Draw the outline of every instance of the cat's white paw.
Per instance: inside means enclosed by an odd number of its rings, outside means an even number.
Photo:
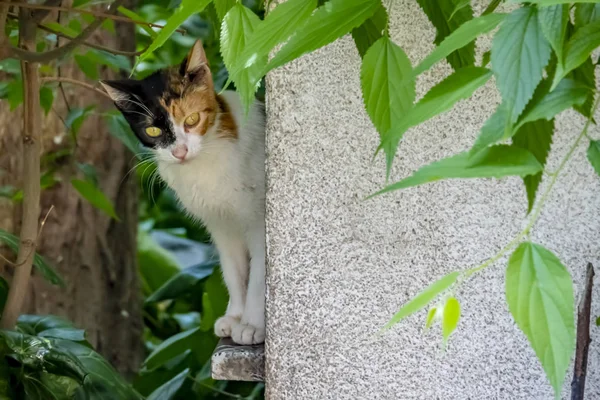
[[[214,331],[216,336],[221,337],[231,337],[234,327],[240,324],[240,318],[232,316],[225,315],[216,320],[214,327]]]
[[[236,343],[242,345],[247,345],[263,343],[265,339],[265,327],[258,327],[250,324],[244,323],[239,323],[234,326],[231,336],[232,340]]]

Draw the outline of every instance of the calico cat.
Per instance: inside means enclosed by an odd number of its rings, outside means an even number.
[[[167,185],[174,190],[184,208],[206,226],[219,253],[223,275],[230,297],[225,315],[216,321],[214,328],[217,337],[231,337],[237,344],[254,344],[263,342],[265,335],[265,190],[264,107],[255,103],[246,116],[236,92],[228,91],[216,95],[207,59],[201,42],[197,41],[181,66],[157,72],[142,80],[122,80],[101,82],[104,87],[143,145],[151,148],[157,162],[159,174]]]

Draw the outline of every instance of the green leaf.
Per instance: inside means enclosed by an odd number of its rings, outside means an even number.
[[[220,270],[215,269],[211,275],[206,281],[204,289],[202,305],[203,306],[202,313],[201,329],[204,331],[211,331],[217,318],[225,314],[229,298],[227,289],[223,281],[222,275]]]
[[[554,120],[549,120],[541,119],[536,121],[526,123],[522,125],[512,139],[514,145],[529,151],[533,154],[542,166],[544,166],[551,147],[554,128]],[[528,202],[528,214],[532,210],[535,200],[537,190],[542,179],[542,172],[536,173],[538,174],[525,176],[523,179],[526,189]]]
[[[364,101],[367,112],[378,131],[382,141],[392,128],[398,129],[401,121],[406,113],[412,108],[415,95],[415,81],[410,62],[408,58],[401,48],[391,41],[389,37],[385,36],[380,39],[368,50],[363,59],[361,70],[361,84]],[[395,147],[390,153],[386,148],[388,175],[395,151]]]
[[[65,287],[65,283],[63,279],[45,259],[36,252],[34,256],[33,264],[36,269],[44,278],[47,281],[54,285]],[[6,244],[13,252],[18,253],[20,243],[20,239],[16,236],[11,234],[4,230],[0,229],[0,241]]]
[[[381,4],[375,13],[361,25],[352,30],[352,36],[358,51],[361,57],[364,57],[369,48],[382,37],[388,21],[388,15],[386,9]]]
[[[81,329],[65,328],[54,328],[41,331],[38,336],[43,337],[48,337],[68,340],[73,341],[85,341],[85,331]]]
[[[261,76],[261,72],[266,64],[267,59],[267,55],[258,55],[254,61],[249,67],[241,69],[237,68],[242,62],[241,56],[251,35],[261,22],[259,18],[251,10],[239,3],[228,12],[223,21],[221,29],[221,52],[225,65],[230,73],[230,77],[235,83],[246,111],[248,110],[254,99],[254,95],[258,87]]]
[[[79,32],[73,29],[68,26],[64,25],[54,22],[47,22],[43,25],[48,28],[61,33],[67,36],[72,38],[76,37],[79,33]]]
[[[539,25],[536,8],[529,6],[525,6],[514,11],[505,19],[493,40],[491,57],[492,69],[496,77],[496,83],[507,108],[509,122],[515,122],[531,98],[542,77],[543,70],[550,58],[551,49],[549,43],[545,38]]]
[[[587,157],[590,163],[598,175],[600,176],[600,140],[590,140],[590,144],[587,151]]]
[[[65,120],[65,124],[68,129],[71,129],[72,133],[76,136],[78,134],[79,130],[87,117],[91,114],[95,106],[92,105],[85,108],[71,108]]]
[[[415,69],[415,74],[420,74],[430,68],[435,64],[445,58],[458,49],[462,48],[472,42],[478,37],[494,29],[505,18],[506,14],[490,14],[488,15],[479,17],[466,22],[445,38],[434,51],[425,58]]]
[[[247,36],[246,45],[239,46],[243,53],[234,63],[234,74],[237,74],[241,68],[249,68],[258,62],[261,68],[253,74],[259,76],[266,64],[266,57],[275,46],[285,41],[303,25],[313,12],[317,4],[316,0],[289,0],[278,5],[275,9],[268,13],[264,21],[254,23],[254,27],[250,34]],[[228,54],[228,58],[237,57],[239,53],[235,53],[235,48],[233,54]],[[232,31],[232,35],[236,32]]]
[[[175,357],[198,344],[200,332],[200,327],[198,327],[193,329],[181,332],[168,338],[155,348],[153,352],[148,356],[144,362],[144,367],[151,370],[160,366]]]
[[[106,197],[102,191],[91,182],[77,179],[74,179],[70,181],[72,185],[83,198],[88,201],[91,205],[100,210],[115,220],[120,221],[110,200]]]
[[[97,63],[92,60],[85,55],[80,55],[78,54],[74,56],[76,63],[80,69],[89,79],[94,80],[99,80],[99,74],[98,67]]]
[[[145,21],[145,19],[141,16],[133,11],[126,8],[120,5],[117,9],[120,13],[129,18],[135,21]],[[140,24],[136,26],[138,26],[152,38],[155,39],[158,34],[158,33],[154,31],[151,27],[143,24]]]
[[[386,330],[398,323],[403,319],[409,316],[425,307],[439,295],[455,283],[460,274],[459,272],[453,272],[446,275],[430,285],[411,300],[400,308],[400,309],[382,329],[382,330]]]
[[[591,54],[600,44],[600,21],[595,21],[577,30],[567,43],[564,52],[564,62],[558,66],[554,79],[552,87],[556,87],[562,78],[566,76],[570,72],[585,62]]]
[[[51,108],[53,103],[54,97],[53,90],[46,86],[43,86],[40,90],[40,101],[42,108],[44,111],[46,115],[47,115]]]
[[[296,34],[290,39],[268,64],[265,73],[281,66],[305,54],[313,51],[334,41],[362,24],[376,12],[381,3],[377,0],[330,0],[316,10],[303,26],[297,30]]]
[[[131,64],[129,60],[126,56],[112,54],[108,52],[96,49],[92,49],[87,52],[84,56],[88,58],[91,61],[95,62],[96,64],[106,66],[112,69],[113,71],[118,72],[122,70],[131,70]]]
[[[212,0],[182,0],[181,4],[165,24],[146,51],[142,54],[136,63],[136,65],[140,62],[146,59],[165,43],[169,38],[189,17],[202,11]]]
[[[142,149],[139,141],[131,129],[121,112],[114,110],[105,114],[109,127],[109,132],[126,146],[139,160],[143,159],[144,154],[147,154],[147,150]]]
[[[459,178],[487,178],[491,177],[498,178],[509,176],[525,176],[535,174],[543,170],[542,166],[530,152],[520,148],[506,145],[496,145],[482,150],[472,155],[468,152],[464,152],[428,165],[421,168],[412,175],[398,182],[388,186],[370,197],[393,191],[444,179]]]
[[[181,388],[185,382],[186,378],[190,373],[190,369],[185,369],[185,370],[161,386],[150,395],[146,400],[168,400],[175,399],[176,394]]]
[[[137,256],[140,276],[148,291],[145,295],[148,296],[155,292],[166,282],[180,272],[180,266],[173,254],[162,247],[146,232],[139,229],[137,243]]]
[[[506,273],[506,296],[509,309],[518,326],[526,335],[542,365],[557,397],[559,397],[575,346],[575,330],[574,321],[575,317],[573,288],[570,274],[557,257],[542,246],[527,242],[521,244],[510,257]]]
[[[592,108],[594,99],[595,87],[595,66],[590,56],[585,62],[571,72],[571,73],[566,76],[574,80],[587,88],[587,98],[583,104],[574,104],[574,109],[587,118],[592,117]]]
[[[237,0],[215,0],[213,3],[214,5],[219,19],[222,20],[231,8],[235,6]]]
[[[463,7],[457,8],[462,2],[462,0],[447,0],[443,1],[433,0],[416,0],[421,7],[435,28],[437,32],[434,43],[439,46],[445,38],[458,29],[462,25],[473,18],[473,12],[471,6],[468,4]],[[475,59],[475,43],[472,41],[467,43],[462,47],[446,56],[449,63],[455,70],[468,66],[474,65]]]
[[[540,8],[538,12],[539,23],[543,33],[553,49],[559,60],[562,60],[562,52],[566,35],[567,25],[569,21],[569,6],[566,4]]]
[[[146,300],[147,303],[157,302],[165,300],[179,298],[189,293],[195,288],[197,283],[213,274],[213,271],[217,270],[218,263],[213,261],[200,264],[190,267],[184,269],[176,275],[172,277],[162,286],[150,296]]]
[[[437,314],[437,309],[436,307],[432,307],[428,312],[425,328],[426,330],[430,328],[432,325]]]
[[[453,333],[457,326],[460,318],[460,304],[456,298],[451,297],[446,300],[443,310],[442,323],[442,330],[444,343],[448,343],[447,342],[450,336]]]
[[[54,329],[74,329],[73,323],[61,317],[53,315],[44,315],[46,316],[25,314],[18,317],[17,326],[18,330],[27,334],[35,336],[44,331]]]
[[[23,101],[23,84],[21,80],[11,80],[6,87],[6,99],[8,100],[10,107],[10,111],[14,111]]]
[[[575,22],[575,28],[579,28],[593,22],[600,20],[600,4],[584,3],[576,3],[575,6],[574,18]]]

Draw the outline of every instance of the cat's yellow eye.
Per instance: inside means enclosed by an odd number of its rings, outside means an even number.
[[[196,112],[187,117],[184,122],[187,127],[191,127],[197,124],[199,120],[199,114],[200,113]]]
[[[156,127],[147,127],[145,131],[148,136],[153,137],[157,137],[161,135],[162,133],[161,129],[160,129]]]

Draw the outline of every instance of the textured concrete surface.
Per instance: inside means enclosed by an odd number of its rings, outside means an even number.
[[[361,199],[384,186],[384,158],[371,159],[379,139],[364,110],[359,85],[360,58],[349,36],[268,75],[267,192],[268,291],[266,359],[267,399],[427,399],[462,400],[469,399],[552,400],[552,391],[530,346],[509,315],[504,296],[505,258],[464,284],[456,294],[462,304],[463,316],[446,352],[440,351],[440,330],[422,333],[426,310],[412,316],[376,341],[368,339],[409,299],[442,274],[475,266],[496,253],[522,228],[526,210],[526,194],[519,178],[442,181],[393,193],[367,201]],[[579,296],[587,262],[593,262],[600,271],[600,182],[585,158],[586,144],[578,148],[547,203],[530,239],[554,251],[573,274]],[[408,132],[400,146],[391,181],[402,179],[420,166],[470,148],[480,128],[500,100],[491,82],[453,110]],[[433,49],[434,30],[414,0],[394,0],[392,38],[405,49],[414,65]],[[572,111],[561,114],[548,168],[552,171],[585,121]],[[600,328],[593,326],[586,399],[600,399]],[[445,62],[418,78],[418,97],[451,72]],[[600,316],[600,282],[597,273],[593,316]],[[566,399],[573,370],[569,368],[563,395]],[[600,139],[600,130],[594,128],[590,135]],[[489,37],[479,42],[489,46]],[[484,4],[479,2],[477,8],[480,13]]]
[[[264,381],[264,345],[237,345],[229,338],[223,338],[218,344],[211,358],[211,374],[213,379],[218,380],[249,381],[261,382]]]

